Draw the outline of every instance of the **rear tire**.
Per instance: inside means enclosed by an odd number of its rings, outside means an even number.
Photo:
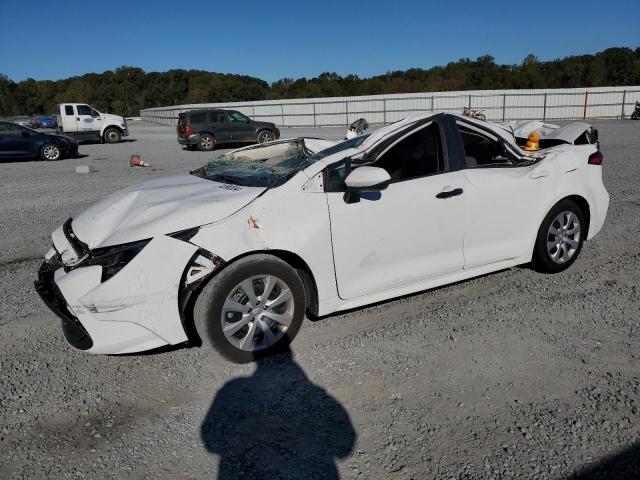
[[[237,363],[247,363],[285,350],[298,333],[305,315],[306,303],[305,290],[301,279],[294,269],[281,259],[267,254],[258,254],[242,258],[224,269],[205,286],[199,295],[194,306],[193,315],[196,329],[204,345],[211,346],[226,358]]]
[[[543,221],[538,232],[533,254],[533,264],[537,271],[548,273],[558,273],[568,268],[577,258],[582,248],[584,239],[587,234],[584,214],[579,206],[573,200],[565,199],[557,203],[549,212]]]
[[[118,129],[114,128],[108,128],[104,133],[104,140],[106,143],[115,144],[120,142],[121,138],[121,133]]]
[[[62,153],[59,147],[54,144],[50,143],[44,145],[41,149],[40,154],[40,158],[45,161],[53,161],[61,159]]]
[[[211,151],[215,148],[216,142],[213,136],[209,134],[201,134],[200,138],[197,146],[199,151]]]
[[[640,118],[640,112],[638,111],[634,111],[631,115],[631,119],[634,120]]]

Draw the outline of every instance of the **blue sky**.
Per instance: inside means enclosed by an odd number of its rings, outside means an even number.
[[[440,65],[465,57],[474,58],[486,54],[493,55],[498,63],[519,63],[529,52],[547,60],[574,54],[593,53],[612,46],[640,47],[640,0],[557,0],[411,1],[266,1],[133,0],[116,2],[101,0],[0,0],[0,72],[17,81],[30,77],[37,79],[54,79],[113,69],[122,65],[138,66],[148,71],[163,71],[174,68],[196,69],[256,76],[271,82],[283,77],[313,77],[324,71],[369,76],[392,70]]]

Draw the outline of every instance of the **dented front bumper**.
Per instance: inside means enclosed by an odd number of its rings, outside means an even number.
[[[166,236],[159,236],[152,239],[133,259],[111,278],[102,282],[102,267],[98,265],[68,267],[62,263],[60,252],[50,256],[40,269],[35,286],[38,293],[48,307],[61,318],[64,336],[73,347],[92,353],[111,354],[138,352],[169,344],[178,344],[188,340],[181,319],[179,300],[182,284],[189,266],[201,251],[196,245]]]

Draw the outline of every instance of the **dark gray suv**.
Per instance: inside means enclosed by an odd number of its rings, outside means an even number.
[[[192,149],[197,148],[202,151],[212,151],[218,144],[229,143],[262,143],[278,139],[280,136],[280,132],[273,123],[255,121],[234,110],[210,109],[198,109],[184,112],[179,115],[177,127],[178,143]]]

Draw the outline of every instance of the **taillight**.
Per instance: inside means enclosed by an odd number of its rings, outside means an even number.
[[[185,136],[188,138],[191,134],[191,129],[190,125],[187,125],[185,129]]]
[[[603,161],[603,155],[600,151],[596,151],[596,152],[590,155],[588,159],[588,164],[593,165],[602,165]]]

